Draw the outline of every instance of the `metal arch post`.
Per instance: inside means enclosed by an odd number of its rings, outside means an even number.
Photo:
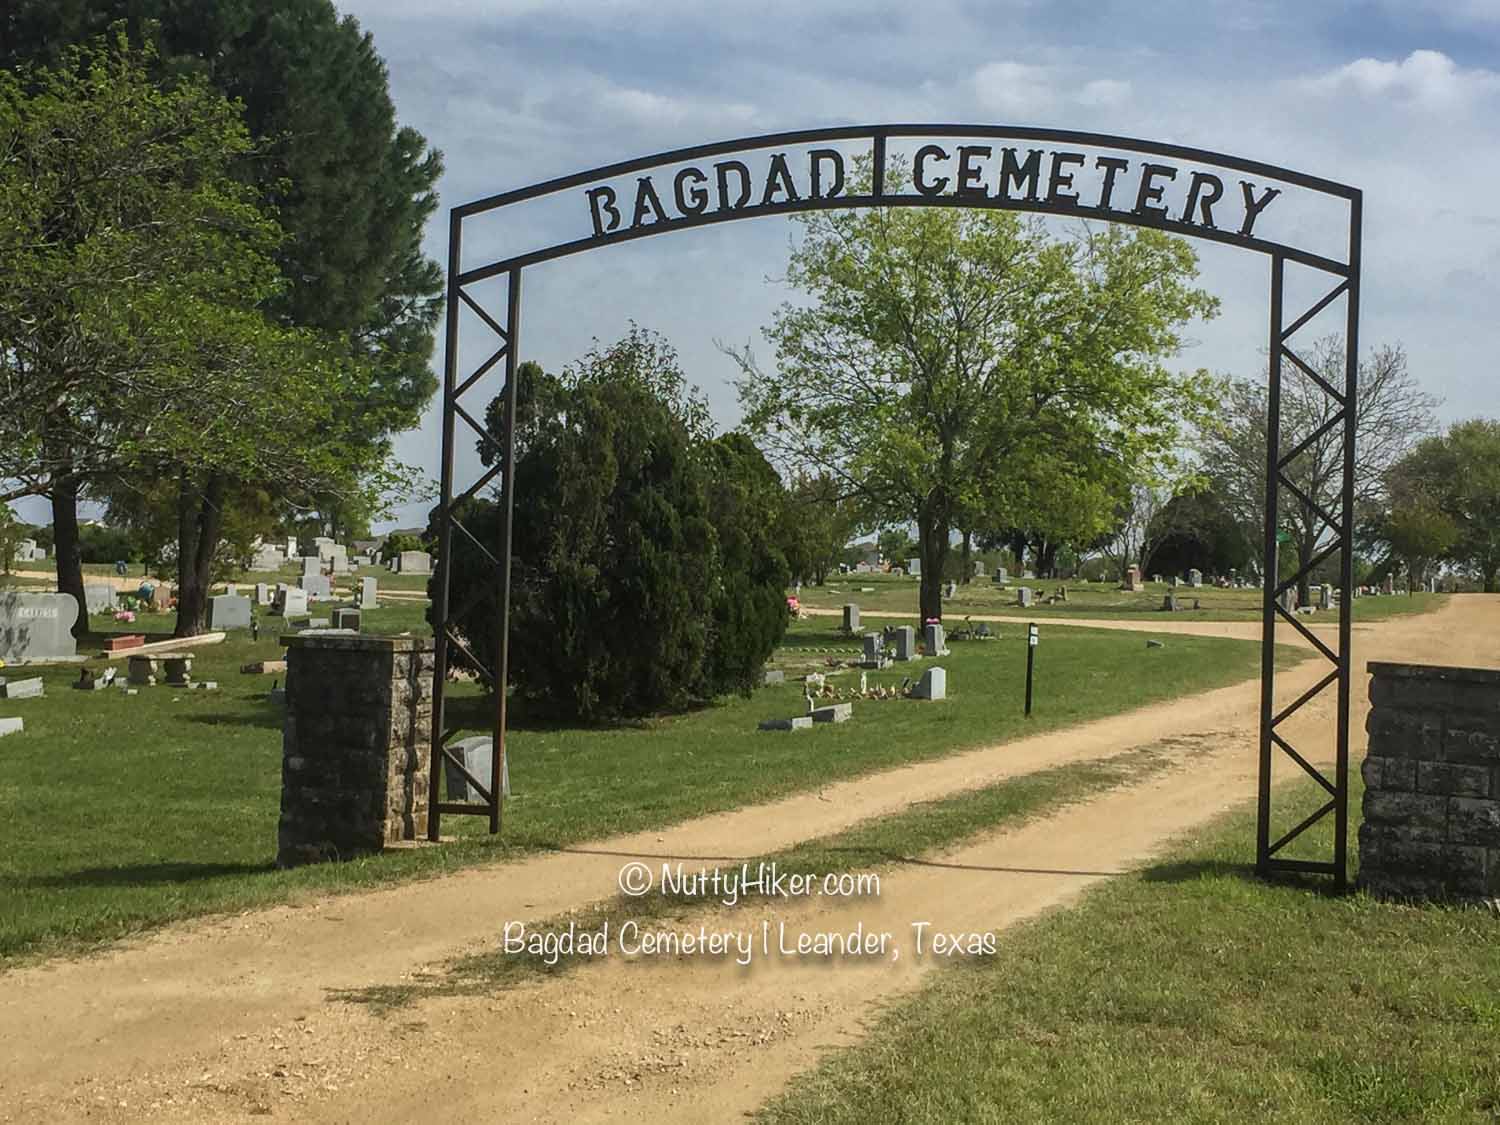
[[[1267,457],[1263,557],[1262,658],[1262,681],[1260,707],[1256,869],[1261,876],[1269,873],[1273,715],[1275,676],[1276,592],[1279,576],[1278,521],[1280,440],[1280,410],[1283,301],[1285,262],[1279,254],[1271,256],[1269,335],[1270,340],[1266,434]]]
[[[1347,886],[1349,723],[1352,693],[1353,525],[1355,505],[1355,478],[1358,411],[1358,363],[1362,223],[1362,196],[1357,194],[1350,202],[1349,274],[1346,311],[1345,406],[1343,444],[1341,589],[1337,743],[1335,833],[1335,879],[1338,890]]]
[[[500,832],[506,761],[507,698],[510,614],[512,574],[512,542],[514,499],[514,442],[518,392],[517,361],[520,320],[521,269],[510,270],[508,282],[506,330],[508,336],[505,363],[506,380],[503,445],[502,522],[499,549],[499,632],[495,671],[495,716],[492,737],[490,803],[490,833]]]
[[[438,797],[445,730],[445,691],[448,663],[448,617],[451,577],[452,518],[456,393],[459,327],[459,275],[461,263],[462,217],[456,212],[450,212],[443,397],[441,486],[439,517],[438,568],[435,576],[433,610],[434,656],[432,688],[432,737],[429,766],[427,835],[430,842],[440,840],[440,810]]]

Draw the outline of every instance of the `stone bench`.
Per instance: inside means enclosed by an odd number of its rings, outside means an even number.
[[[157,683],[157,677],[160,673],[169,686],[190,686],[193,653],[163,653],[139,654],[128,656],[128,683],[140,686],[150,686]]]

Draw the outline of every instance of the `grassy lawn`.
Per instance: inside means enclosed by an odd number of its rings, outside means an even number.
[[[832,1054],[761,1111],[767,1123],[1077,1121],[1482,1122],[1500,1117],[1500,915],[1474,909],[1400,906],[1254,878],[1243,859],[1253,852],[1254,810],[1249,806],[1182,844],[1167,860],[1088,893],[1081,904],[1015,929],[995,956],[940,970],[930,985],[884,1012],[863,1043]],[[1320,791],[1309,784],[1285,792],[1310,810]]]
[[[1179,605],[1191,605],[1194,598],[1201,600],[1201,610],[1180,610],[1172,615],[1161,610],[1163,599],[1170,589],[1166,584],[1148,584],[1143,591],[1128,593],[1111,584],[1012,579],[1008,590],[997,588],[986,578],[958,588],[956,596],[944,602],[944,618],[950,630],[958,625],[965,614],[1013,616],[1042,622],[1049,616],[1084,618],[1184,621],[1260,621],[1262,590],[1177,587]],[[800,596],[802,604],[810,608],[837,609],[849,601],[859,605],[863,614],[917,615],[919,594],[917,579],[882,575],[835,575],[822,587],[803,585]],[[1379,621],[1398,614],[1427,612],[1445,604],[1448,594],[1417,594],[1357,598],[1354,604],[1355,621]],[[1015,606],[1017,586],[1030,585],[1039,599],[1067,586],[1068,602],[1048,605],[1038,603],[1026,609]],[[1312,615],[1311,622],[1337,623],[1337,613],[1332,611]]]
[[[788,682],[696,712],[627,726],[588,729],[520,724],[511,740],[513,790],[502,837],[490,838],[477,818],[446,818],[443,829],[460,837],[442,848],[405,850],[353,862],[278,872],[272,865],[279,807],[282,710],[266,698],[273,676],[241,675],[240,664],[283,654],[269,629],[253,644],[244,633],[197,651],[194,679],[218,681],[218,692],[176,691],[161,685],[128,697],[117,689],[88,694],[71,690],[77,667],[41,669],[48,698],[0,702],[0,714],[24,716],[27,731],[0,742],[0,810],[11,842],[0,856],[0,956],[10,958],[96,943],[183,917],[285,901],[304,892],[358,888],[682,820],[819,786],[836,779],[997,742],[1246,679],[1257,673],[1257,645],[1213,638],[1168,638],[1164,648],[1147,650],[1140,634],[1071,629],[1042,634],[1034,717],[1023,719],[1024,640],[1016,629],[991,642],[955,643],[947,659],[949,700],[935,704],[901,700],[856,702],[853,721],[796,733],[756,731],[760,719],[803,713],[802,684]],[[835,657],[815,650],[847,646],[827,619],[799,623],[777,661],[793,668],[818,666]],[[383,607],[366,615],[366,629],[385,632],[422,631],[421,602]],[[456,707],[485,713],[475,687],[460,684],[449,694]],[[170,617],[142,617],[132,631],[167,631]],[[906,674],[895,670],[871,678],[896,684]],[[842,672],[842,682],[853,685],[859,672]]]

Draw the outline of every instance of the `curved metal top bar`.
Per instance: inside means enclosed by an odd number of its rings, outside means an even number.
[[[1359,198],[1360,190],[1351,186],[1282,167],[1203,149],[1122,136],[1059,129],[982,125],[898,123],[894,124],[838,127],[767,134],[671,150],[603,166],[472,201],[451,209],[454,217],[463,218],[566,189],[644,169],[701,158],[778,146],[881,137],[957,137],[968,136],[1067,143],[1179,158],[1263,176],[1348,200]]]

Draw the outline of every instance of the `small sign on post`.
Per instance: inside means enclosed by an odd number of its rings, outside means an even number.
[[[1025,700],[1025,716],[1029,718],[1032,711],[1033,689],[1033,677],[1035,650],[1038,644],[1039,638],[1038,626],[1034,623],[1028,625],[1027,654]]]

